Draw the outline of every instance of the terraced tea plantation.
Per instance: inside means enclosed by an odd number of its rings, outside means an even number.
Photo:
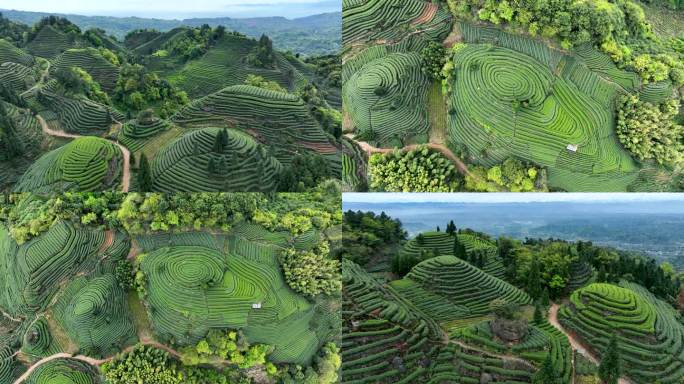
[[[445,218],[446,226],[408,236],[403,227],[403,219],[412,227],[422,221],[428,207],[421,197],[417,206],[392,207],[397,216],[391,217],[381,210],[361,211],[370,204],[351,202],[343,217],[346,247],[343,262],[343,383],[394,383],[398,382],[465,383],[499,382],[510,383],[543,383],[608,382],[611,377],[622,383],[676,383],[682,380],[682,346],[684,327],[674,298],[680,290],[680,279],[667,274],[668,266],[646,255],[595,245],[590,242],[527,237],[523,240],[502,235],[495,239],[486,233],[456,226],[459,221]],[[388,193],[382,209],[396,203]],[[450,206],[441,201],[437,206],[448,213]],[[612,363],[616,359],[622,368],[617,373]],[[525,235],[536,236],[532,229]]]
[[[296,53],[276,51],[267,35],[258,40],[221,28],[200,28],[180,27],[167,32],[133,30],[123,42],[96,29],[83,31],[66,18],[44,18],[33,27],[23,26],[27,32],[21,41],[0,35],[0,191],[132,191],[137,190],[166,192],[187,191],[281,191],[308,190],[328,179],[341,180],[343,171],[340,109],[339,68],[336,56],[302,57]],[[230,132],[216,144],[216,129]],[[308,172],[300,172],[303,165],[314,169]]]
[[[530,11],[507,15],[503,10],[510,2],[503,3],[498,11],[477,8],[490,6],[450,3],[451,9],[443,2],[378,0],[343,2],[344,60],[343,72],[344,132],[358,142],[367,142],[372,148],[366,151],[373,154],[387,148],[403,148],[428,142],[451,155],[464,177],[472,176],[467,167],[496,167],[512,157],[545,170],[551,190],[584,192],[597,191],[651,191],[682,190],[672,183],[679,175],[680,156],[665,166],[630,150],[625,137],[617,133],[619,100],[626,95],[636,95],[642,101],[658,106],[672,101],[679,106],[680,82],[678,75],[668,76],[668,72],[656,79],[647,78],[638,64],[618,65],[610,55],[585,42],[569,48],[545,35],[556,31],[537,32],[539,20],[527,31],[516,24],[508,29],[499,25],[521,15],[517,23],[529,23]],[[679,153],[680,136],[671,141],[643,136],[628,139],[637,142],[652,140]],[[667,50],[673,68],[684,68],[681,52]],[[678,120],[669,118],[674,126],[665,131],[680,130]],[[473,20],[465,16],[471,11]]]
[[[297,287],[308,285],[310,278],[340,280],[338,268],[315,275],[285,275],[282,254],[288,249],[315,254],[329,243],[323,234],[337,222],[319,223],[298,235],[276,224],[267,229],[252,219],[257,211],[279,221],[286,216],[307,221],[296,209],[282,211],[282,207],[306,206],[309,211],[321,216],[320,203],[308,194],[273,196],[243,193],[232,195],[198,194],[182,217],[197,215],[175,230],[164,229],[141,217],[134,220],[135,228],[123,224],[136,203],[147,208],[165,198],[152,215],[170,217],[180,210],[178,203],[186,204],[191,195],[78,194],[72,193],[53,197],[19,194],[0,204],[0,210],[14,214],[0,221],[0,374],[0,383],[67,383],[131,383],[122,372],[112,377],[122,353],[133,353],[143,346],[168,355],[172,377],[204,378],[208,381],[248,376],[253,371],[280,382],[296,364],[318,375],[319,363],[326,355],[323,350],[335,351],[340,331],[339,292],[303,294]],[[229,352],[198,352],[204,343],[214,343],[218,332],[225,337]],[[155,367],[146,380],[165,378],[161,361],[151,358],[143,363]],[[202,360],[203,372],[194,372],[193,358]],[[201,200],[210,205],[213,212],[199,208]],[[334,210],[335,203],[327,203],[326,213]],[[28,232],[27,222],[32,222],[32,233]]]
[[[681,381],[684,376],[682,342],[684,335],[684,328],[679,320],[680,314],[640,286],[626,283],[621,286],[606,284],[592,284],[573,293],[568,304],[560,309],[559,318],[562,324],[572,330],[599,355],[605,354],[612,334],[616,334],[619,341],[619,347],[623,361],[623,368],[626,376],[635,383],[675,383]]]

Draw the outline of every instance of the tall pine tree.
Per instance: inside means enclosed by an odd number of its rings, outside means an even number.
[[[548,353],[547,357],[539,371],[533,376],[532,381],[533,384],[558,384],[560,381],[558,375],[555,370],[552,362],[551,353]]]
[[[618,341],[617,334],[613,333],[604,357],[602,359],[599,366],[598,371],[599,378],[606,384],[617,384],[621,375],[622,368],[621,367],[621,359]]]
[[[139,188],[141,192],[147,192],[151,191],[151,186],[152,184],[150,166],[148,160],[145,154],[141,154],[139,169],[138,172],[138,180]]]

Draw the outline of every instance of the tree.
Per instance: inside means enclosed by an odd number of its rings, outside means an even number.
[[[542,324],[544,319],[543,313],[542,310],[542,306],[539,302],[535,302],[535,308],[533,320],[535,324]]]
[[[545,308],[549,307],[550,303],[550,299],[549,292],[548,288],[544,287],[541,298],[541,305]]]
[[[140,163],[138,173],[138,182],[140,191],[147,192],[151,191],[152,187],[151,172],[149,163],[146,155],[142,152],[140,159]]]
[[[528,275],[527,282],[526,286],[528,294],[534,299],[538,299],[540,297],[542,290],[539,262],[535,260],[532,263]]]
[[[437,233],[438,232],[440,232],[440,228],[438,225],[436,228]]]
[[[458,240],[458,236],[455,236],[454,244],[454,248],[453,252],[455,256],[463,260],[465,260],[467,256],[467,252],[465,246]]]
[[[598,370],[599,378],[606,384],[617,384],[622,373],[621,363],[621,359],[617,335],[618,334],[614,333],[611,336],[609,344],[606,350],[605,355],[601,360]]]
[[[618,104],[616,130],[620,142],[640,160],[653,159],[662,164],[668,164],[681,162],[684,149],[682,142],[684,135],[684,126],[674,123],[679,111],[679,101],[673,99],[659,105],[654,105],[650,103],[641,101],[637,96],[631,95],[620,97]]]
[[[416,240],[417,244],[423,246],[425,242],[425,238],[423,234],[421,233],[420,233],[416,236]]]
[[[551,354],[549,346],[549,352],[542,366],[538,372],[533,376],[532,383],[535,384],[558,384],[560,381],[555,369],[554,368]]]

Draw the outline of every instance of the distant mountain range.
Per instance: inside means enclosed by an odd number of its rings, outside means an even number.
[[[684,241],[681,236],[681,229],[684,225],[684,201],[680,200],[664,202],[634,201],[629,203],[613,202],[586,202],[478,203],[377,203],[343,202],[343,210],[384,212],[394,218],[400,219],[411,237],[422,231],[434,230],[439,225],[443,230],[449,220],[453,220],[458,228],[469,228],[487,233],[495,237],[503,235],[521,239],[528,238],[559,238],[567,240],[590,240],[596,243],[621,249],[644,252],[660,261],[668,261],[684,271]]]
[[[208,24],[213,27],[223,25],[229,30],[234,30],[249,36],[258,38],[262,34],[266,34],[271,38],[278,49],[287,50],[305,55],[321,55],[339,52],[341,45],[341,12],[327,13],[293,19],[281,17],[246,18],[197,18],[177,20],[131,17],[89,16],[66,14],[20,11],[0,9],[1,13],[8,19],[26,24],[32,25],[44,17],[51,15],[65,17],[85,31],[90,28],[99,28],[104,30],[109,34],[121,39],[129,32],[136,29],[154,29],[164,32],[183,25],[195,27],[204,24]]]

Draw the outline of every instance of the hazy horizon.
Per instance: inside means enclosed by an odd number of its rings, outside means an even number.
[[[432,230],[439,226],[443,229],[449,220],[453,220],[458,228],[469,228],[486,233],[494,237],[509,236],[520,239],[529,238],[559,238],[572,241],[587,240],[621,249],[643,252],[684,269],[684,241],[681,237],[681,229],[684,225],[684,194],[572,194],[493,194],[365,194],[370,196],[355,194],[343,194],[343,210],[383,212],[401,221],[411,237],[420,232]]]
[[[130,17],[151,18],[167,20],[178,20],[196,18],[218,18],[222,17],[241,18],[267,17],[280,16],[292,19],[325,13],[336,12],[341,12],[341,2],[337,0],[299,0],[293,1],[277,0],[197,0],[190,2],[171,0],[149,0],[143,3],[131,0],[124,0],[116,2],[94,2],[83,0],[66,0],[59,2],[39,0],[5,0],[0,7],[6,10],[91,16]]]

